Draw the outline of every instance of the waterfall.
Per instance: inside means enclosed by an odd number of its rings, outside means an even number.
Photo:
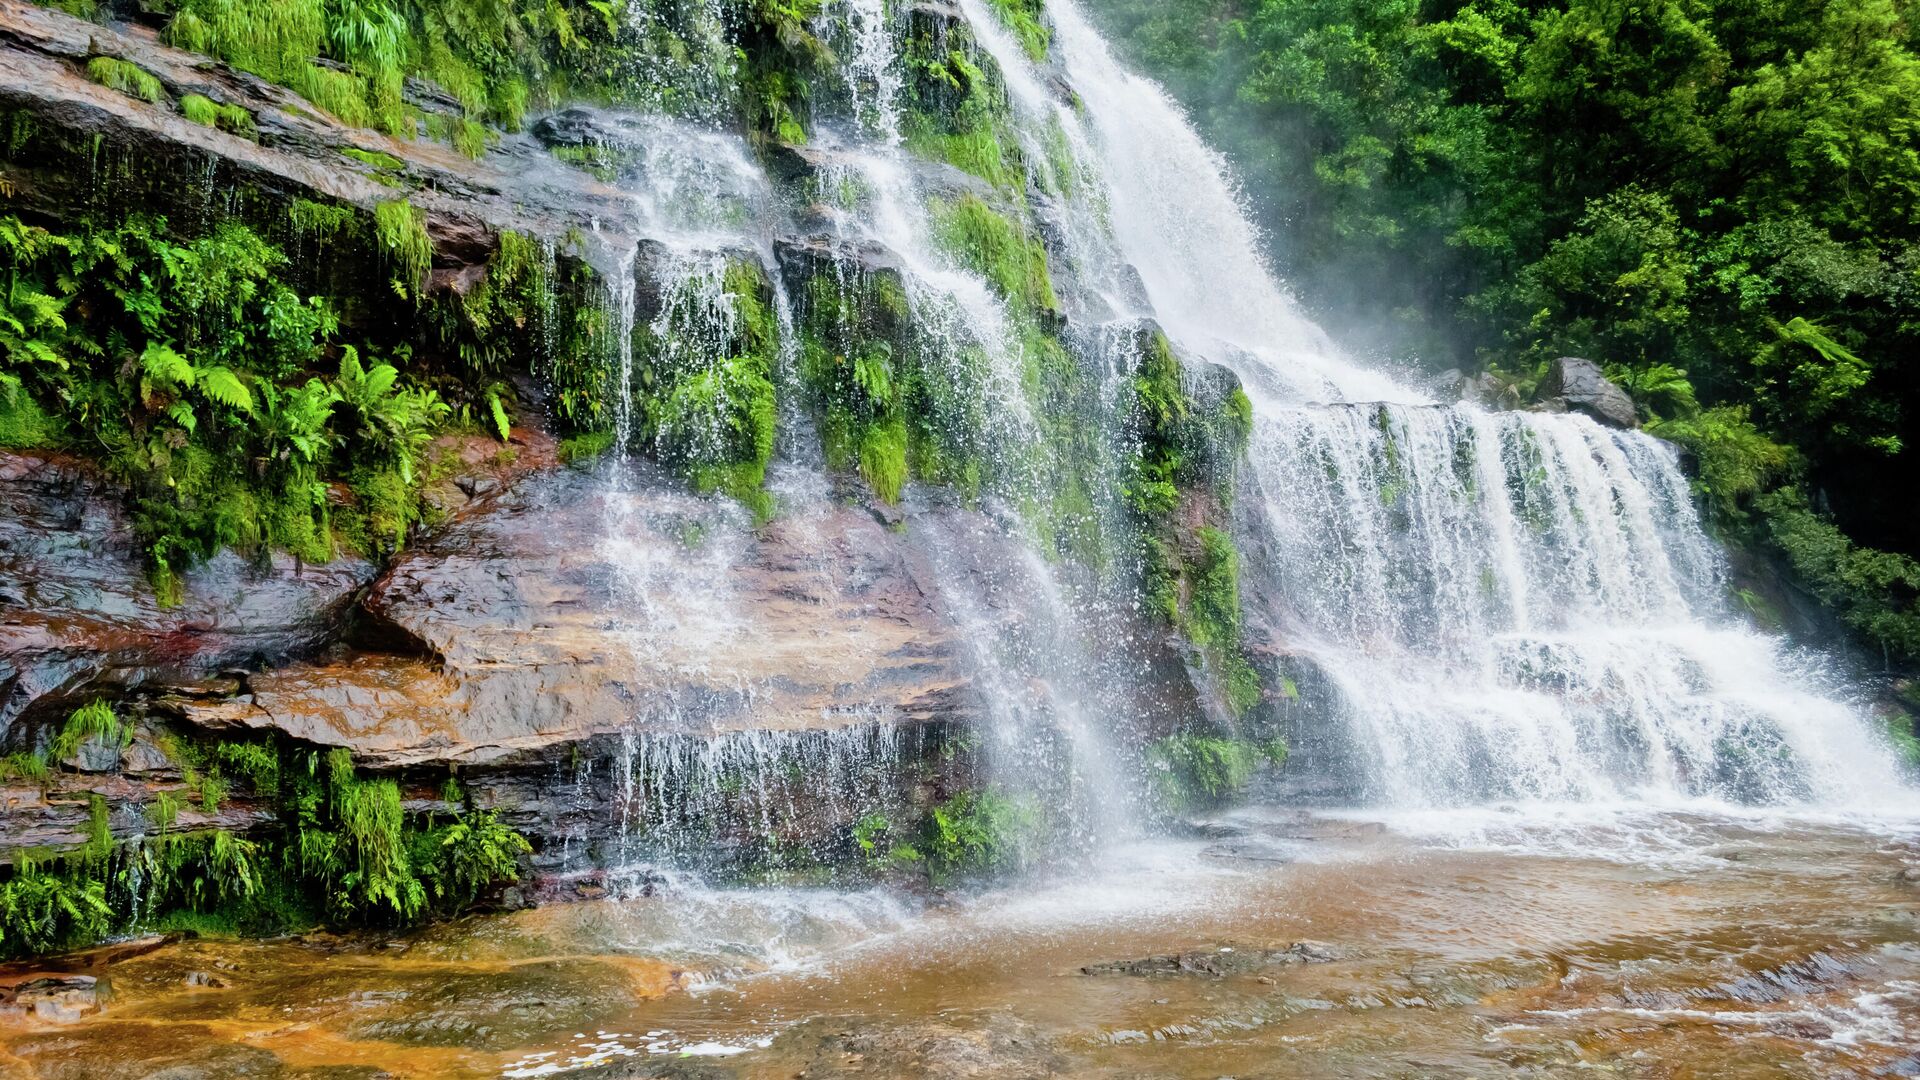
[[[983,0],[959,3],[1010,102],[1030,182],[1013,215],[1044,238],[1064,320],[1056,338],[1089,386],[1077,408],[1088,502],[1075,524],[1107,558],[1140,548],[1139,525],[1119,497],[1138,449],[1124,423],[1142,333],[1158,325],[1187,359],[1232,370],[1253,402],[1254,424],[1232,514],[1246,586],[1287,670],[1316,686],[1307,732],[1359,801],[1415,808],[1508,800],[1676,802],[1697,799],[1887,806],[1911,796],[1828,662],[1750,627],[1728,603],[1724,558],[1704,532],[1674,450],[1644,434],[1606,430],[1580,416],[1503,413],[1444,403],[1347,357],[1294,302],[1266,262],[1225,164],[1156,85],[1123,69],[1071,0],[1050,2],[1052,67],[1039,68]],[[1045,801],[1067,846],[1086,851],[1137,829],[1143,733],[1159,730],[1139,689],[1146,665],[1124,627],[1141,600],[1132,577],[1061,555],[1033,512],[1049,498],[1047,412],[1033,396],[1033,320],[943,244],[936,222],[956,180],[907,150],[906,12],[877,0],[836,0],[811,25],[839,58],[839,87],[820,98],[806,155],[808,207],[784,199],[744,140],[704,118],[604,117],[633,215],[619,226],[648,240],[613,259],[611,387],[620,446],[633,450],[644,423],[633,411],[643,359],[692,372],[721,362],[738,323],[726,276],[731,260],[753,259],[773,285],[782,338],[780,435],[769,482],[797,536],[823,522],[835,493],[803,400],[796,327],[774,238],[806,233],[844,287],[881,265],[900,279],[915,366],[949,404],[932,421],[983,464],[964,513],[949,492],[907,489],[898,523],[933,570],[932,607],[960,629],[989,783]],[[659,691],[640,701],[607,780],[622,821],[622,859],[695,848],[705,820],[733,815],[776,839],[794,792],[768,780],[802,761],[844,802],[886,761],[884,712],[811,740],[752,740],[758,675],[748,658],[774,645],[729,589],[753,549],[749,514],[728,502],[643,490],[638,460],[617,460],[602,549],[615,570],[612,637]],[[675,432],[676,447],[721,445],[716,432]]]
[[[1270,271],[1226,168],[1160,88],[1122,68],[1073,0],[1050,0],[1054,51],[1078,102],[1056,96],[982,0],[962,3],[1008,80],[1029,146],[1063,141],[1092,188],[1068,197],[1069,236],[1110,226],[1114,250],[1137,270],[1145,292],[1136,313],[1153,315],[1186,354],[1225,365],[1239,375],[1256,409],[1248,489],[1238,516],[1250,567],[1279,599],[1285,643],[1325,678],[1352,754],[1356,794],[1368,801],[1423,807],[1498,799],[1810,802],[1875,810],[1913,801],[1863,712],[1828,671],[1832,663],[1754,629],[1728,607],[1722,556],[1704,533],[1674,450],[1643,434],[1605,430],[1579,415],[1491,414],[1469,405],[1446,406],[1344,357],[1294,303]]]

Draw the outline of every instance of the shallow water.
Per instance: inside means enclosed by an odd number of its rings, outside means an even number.
[[[938,902],[891,891],[711,890],[673,880],[649,897],[588,902],[463,921],[402,942],[183,943],[103,969],[112,994],[99,1014],[66,1025],[9,1019],[0,1034],[8,1074],[28,1076],[496,1076],[538,1075],[1303,1077],[1558,1076],[1735,1077],[1920,1075],[1920,884],[1920,824],[1733,815],[1716,810],[1608,811],[1530,807],[1379,818],[1249,811],[1215,824],[1212,839],[1152,842],[1112,853],[1097,871],[1064,867],[1025,886]]]

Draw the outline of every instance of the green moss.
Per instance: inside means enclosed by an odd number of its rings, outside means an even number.
[[[991,5],[1001,19],[1014,34],[1029,57],[1036,62],[1045,61],[1051,37],[1051,29],[1044,23],[1044,9],[1042,0],[990,0]]]
[[[471,159],[478,160],[484,156],[490,141],[487,129],[477,122],[463,118],[455,119],[452,127],[450,140],[455,149]]]
[[[1059,304],[1051,283],[1044,246],[1024,229],[970,193],[953,202],[936,201],[931,206],[937,240],[951,257],[985,277],[1008,302],[1032,314],[1057,315]]]
[[[591,431],[561,439],[558,448],[558,457],[565,464],[583,464],[592,462],[607,453],[614,446],[615,438],[614,433],[602,431]]]
[[[66,442],[66,426],[57,415],[48,412],[26,391],[17,387],[10,390],[0,381],[0,448],[19,449],[53,448]]]
[[[200,94],[190,93],[183,96],[179,103],[182,113],[189,121],[203,126],[214,127],[248,138],[256,137],[257,131],[252,113],[243,107],[229,104],[219,104]]]
[[[340,150],[343,155],[368,166],[380,173],[397,174],[404,173],[406,166],[402,160],[386,152],[364,150],[356,147],[347,147]]]
[[[1157,741],[1148,749],[1148,758],[1162,802],[1170,809],[1177,810],[1213,805],[1229,800],[1242,791],[1262,764],[1282,765],[1287,757],[1287,747],[1277,739],[1262,743],[1195,733],[1180,733]]]
[[[773,451],[777,413],[772,373],[779,346],[779,329],[770,305],[770,287],[756,265],[733,260],[722,270],[721,290],[728,315],[716,323],[716,312],[698,300],[673,301],[661,333],[646,330],[638,351],[642,361],[644,432],[658,459],[688,477],[702,491],[722,491],[744,501],[760,518],[771,516],[773,503],[763,490],[765,469]]]
[[[908,70],[908,99],[903,132],[906,148],[921,156],[949,163],[1009,192],[1018,190],[1024,173],[1011,127],[1010,109],[1005,90],[990,59],[973,52],[971,38],[964,34],[939,40],[928,34],[909,40],[904,59]]]
[[[906,425],[903,417],[894,415],[882,422],[866,425],[861,432],[857,453],[860,472],[883,501],[893,503],[898,501],[908,474]]]
[[[87,65],[88,76],[95,82],[127,95],[158,104],[166,98],[165,90],[159,80],[150,73],[132,63],[114,58],[101,56],[92,58]]]
[[[356,219],[352,207],[335,205],[299,198],[290,203],[288,214],[294,228],[301,235],[328,242],[336,242],[352,233]]]

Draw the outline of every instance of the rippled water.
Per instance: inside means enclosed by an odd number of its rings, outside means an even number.
[[[0,1035],[9,1074],[57,1077],[321,1075],[464,1076],[1273,1076],[1871,1076],[1920,1074],[1920,883],[1920,824],[1689,810],[1514,807],[1387,818],[1249,810],[1208,826],[1209,837],[1143,844],[1021,887],[939,900],[896,890],[712,890],[669,878],[647,895],[463,920],[407,942],[329,939],[254,944],[185,942],[101,969],[112,995],[99,1014],[66,1025],[11,1019]]]

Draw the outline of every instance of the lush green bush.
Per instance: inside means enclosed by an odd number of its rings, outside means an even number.
[[[178,237],[160,217],[134,217],[115,225],[60,233],[0,217],[0,261],[9,281],[0,303],[0,397],[51,421],[10,425],[13,446],[35,436],[100,457],[131,490],[136,526],[148,549],[163,598],[178,589],[177,572],[222,547],[287,549],[311,561],[327,561],[343,539],[367,549],[393,543],[410,519],[422,448],[449,411],[433,391],[403,385],[390,363],[363,367],[352,347],[342,347],[336,376],[309,375],[331,345],[339,322],[329,301],[294,291],[285,254],[243,224],[229,221],[198,237]],[[343,508],[329,498],[328,483],[348,478],[361,499]],[[401,514],[370,530],[376,509],[394,517],[388,476],[397,477]],[[310,203],[305,218],[342,228],[331,209]]]
[[[929,813],[918,848],[936,882],[958,876],[974,876],[1008,871],[1022,866],[1033,856],[1043,823],[1038,804],[1029,797],[1014,796],[989,788],[962,792],[935,806]]]
[[[11,871],[0,869],[0,954],[23,955],[89,945],[110,934],[148,928],[184,928],[206,933],[278,932],[321,924],[409,926],[434,913],[451,914],[470,906],[491,887],[518,879],[529,842],[490,812],[470,808],[455,783],[448,783],[454,809],[409,816],[394,779],[360,776],[344,749],[323,755],[259,740],[211,741],[167,735],[159,745],[181,770],[183,788],[158,791],[145,813],[148,836],[116,841],[104,798],[93,796],[83,843],[62,853],[47,851],[19,854]],[[243,781],[247,797],[273,812],[274,822],[245,837],[220,829],[181,829],[177,820],[184,797],[194,797],[211,813],[229,788],[222,770]],[[63,727],[60,742],[76,746],[90,738],[123,739],[130,730],[105,705],[88,705]]]

